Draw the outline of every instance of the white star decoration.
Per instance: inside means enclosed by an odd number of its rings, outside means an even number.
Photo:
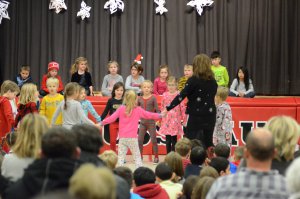
[[[157,5],[156,10],[156,14],[160,13],[159,14],[161,15],[166,12],[168,12],[168,10],[163,6],[166,4],[165,0],[154,0],[154,1]]]
[[[52,10],[50,9],[55,9],[55,11],[57,14],[63,9],[67,10],[67,7],[64,1],[65,0],[50,0],[49,9]]]
[[[2,18],[10,19],[8,14],[7,10],[9,3],[10,2],[4,1],[0,1],[0,25],[2,21]]]
[[[83,0],[81,3],[81,7],[79,12],[77,12],[77,17],[81,17],[82,20],[86,19],[84,18],[88,18],[90,17],[90,13],[91,7],[86,5],[86,4]]]
[[[195,7],[196,8],[199,15],[201,16],[203,11],[203,7],[208,6],[210,6],[215,2],[211,0],[192,0],[186,5],[193,7]]]
[[[121,0],[109,0],[105,3],[104,8],[104,9],[108,9],[109,7],[111,14],[115,13],[119,8],[123,13],[124,7],[124,2]]]

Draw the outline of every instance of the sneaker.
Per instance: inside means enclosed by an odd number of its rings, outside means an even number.
[[[158,164],[159,162],[159,158],[157,156],[155,159],[154,157],[153,164]]]

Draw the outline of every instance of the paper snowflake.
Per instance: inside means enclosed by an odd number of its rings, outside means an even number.
[[[55,11],[57,14],[62,10],[64,9],[67,10],[67,7],[64,1],[65,0],[50,0],[49,9],[52,10],[50,9],[55,9]]]
[[[119,8],[123,13],[124,7],[124,2],[121,0],[109,0],[105,3],[104,8],[104,9],[108,9],[109,7],[111,14],[115,13]]]
[[[211,0],[192,0],[186,5],[193,7],[195,7],[196,8],[199,15],[201,16],[203,11],[203,8],[207,6],[210,6],[215,2]]]
[[[161,15],[166,12],[168,12],[168,10],[163,6],[166,4],[165,0],[154,0],[154,1],[157,5],[156,10],[156,14],[160,13],[159,14]]]
[[[0,25],[1,23],[3,18],[10,19],[8,14],[7,10],[9,3],[10,2],[4,1],[0,1]]]
[[[81,7],[79,12],[77,12],[77,17],[81,17],[82,20],[86,19],[84,18],[88,18],[90,17],[90,13],[91,7],[86,5],[86,4],[83,0],[81,3]]]

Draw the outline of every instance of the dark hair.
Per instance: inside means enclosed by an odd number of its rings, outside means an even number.
[[[220,143],[216,145],[214,149],[214,154],[215,152],[216,156],[220,157],[224,157],[224,158],[228,159],[230,155],[230,148],[227,144],[221,143]]]
[[[138,62],[134,62],[131,66],[130,69],[134,68],[132,67],[136,68],[140,75],[141,73],[142,75],[143,69],[142,65],[137,63]]]
[[[9,147],[12,147],[15,143],[17,138],[17,134],[18,132],[11,131],[11,132],[6,135],[5,139]]]
[[[191,199],[192,192],[195,185],[198,181],[200,178],[201,177],[197,176],[192,175],[188,177],[185,181],[183,185],[182,191],[185,199]]]
[[[207,55],[203,54],[198,54],[200,55],[196,55],[193,60],[193,75],[199,78],[206,80],[210,80],[214,79],[214,74],[212,70],[211,69],[211,61],[209,57]]]
[[[123,83],[122,82],[118,82],[114,84],[111,95],[112,95],[112,98],[116,97],[115,96],[115,90],[120,89],[118,88],[123,87],[123,92],[124,90],[122,97],[123,99],[125,92],[125,87]]]
[[[159,178],[164,181],[165,180],[170,180],[172,177],[173,173],[172,169],[169,165],[164,162],[160,162],[162,163],[159,163],[155,169],[155,175]]]
[[[196,147],[195,147],[191,150],[190,159],[191,163],[197,165],[202,165],[204,162],[207,156],[206,150],[202,147],[198,146]]]
[[[209,164],[212,167],[216,169],[219,174],[220,174],[221,171],[224,171],[225,172],[229,165],[229,161],[226,158],[222,157],[214,157],[216,158],[212,158]]]
[[[83,151],[89,152],[97,154],[99,153],[99,150],[103,145],[102,137],[100,135],[100,131],[94,126],[87,124],[78,124],[73,126],[71,131],[76,136],[77,140],[78,147]]]
[[[236,78],[238,82],[239,85],[240,81],[238,74],[240,69],[244,74],[244,83],[247,91],[249,88],[249,84],[250,82],[248,69],[246,67],[240,66],[242,67],[239,67],[236,73]]]
[[[218,51],[214,51],[212,52],[210,57],[212,58],[210,59],[221,58],[220,52]]]
[[[73,158],[76,150],[77,144],[75,135],[69,130],[63,127],[54,127],[50,129],[43,135],[42,140],[41,146],[43,154],[48,158],[62,158],[60,157],[69,158]]]
[[[123,166],[119,166],[121,167],[118,167],[113,170],[114,174],[118,175],[119,176],[125,180],[129,185],[129,187],[132,187],[133,174],[131,170],[132,169],[128,169],[130,168]]]
[[[134,171],[133,176],[136,186],[140,186],[142,185],[155,183],[156,179],[155,173],[150,169],[146,167],[139,167]]]
[[[196,147],[201,147],[205,148],[205,147],[202,142],[203,141],[201,141],[198,139],[194,139],[190,140],[191,142],[192,149]]]

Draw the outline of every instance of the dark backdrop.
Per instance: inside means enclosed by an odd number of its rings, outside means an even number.
[[[121,74],[125,79],[130,71],[129,67],[137,53],[141,52],[144,56],[143,65],[145,69],[144,76],[152,81],[157,75],[157,69],[160,64],[169,64],[172,74],[178,77],[183,75],[183,64],[191,63],[194,56],[199,53],[205,53],[209,54],[214,50],[220,50],[222,57],[222,62],[228,69],[231,82],[235,74],[237,67],[243,65],[249,68],[257,93],[275,95],[295,95],[300,94],[300,69],[298,65],[300,54],[299,30],[300,26],[300,0],[215,0],[214,7],[205,9],[203,16],[198,16],[195,10],[187,6],[188,0],[166,0],[169,12],[162,16],[155,14],[155,6],[152,0],[124,0],[125,6],[124,12],[112,15],[102,8],[107,0],[85,0],[92,8],[90,18],[83,21],[75,16],[80,8],[81,0],[65,0],[68,10],[58,14],[48,9],[50,0],[11,0],[9,7],[10,20],[3,19],[0,28],[0,54],[1,80],[14,78],[22,64],[31,64],[33,80],[39,84],[42,76],[47,70],[47,63],[54,60],[60,63],[61,67],[59,73],[66,84],[70,78],[69,69],[75,58],[79,56],[84,56],[88,59],[96,89],[100,90],[103,77],[107,73],[106,64],[109,60],[117,60],[121,66]]]

